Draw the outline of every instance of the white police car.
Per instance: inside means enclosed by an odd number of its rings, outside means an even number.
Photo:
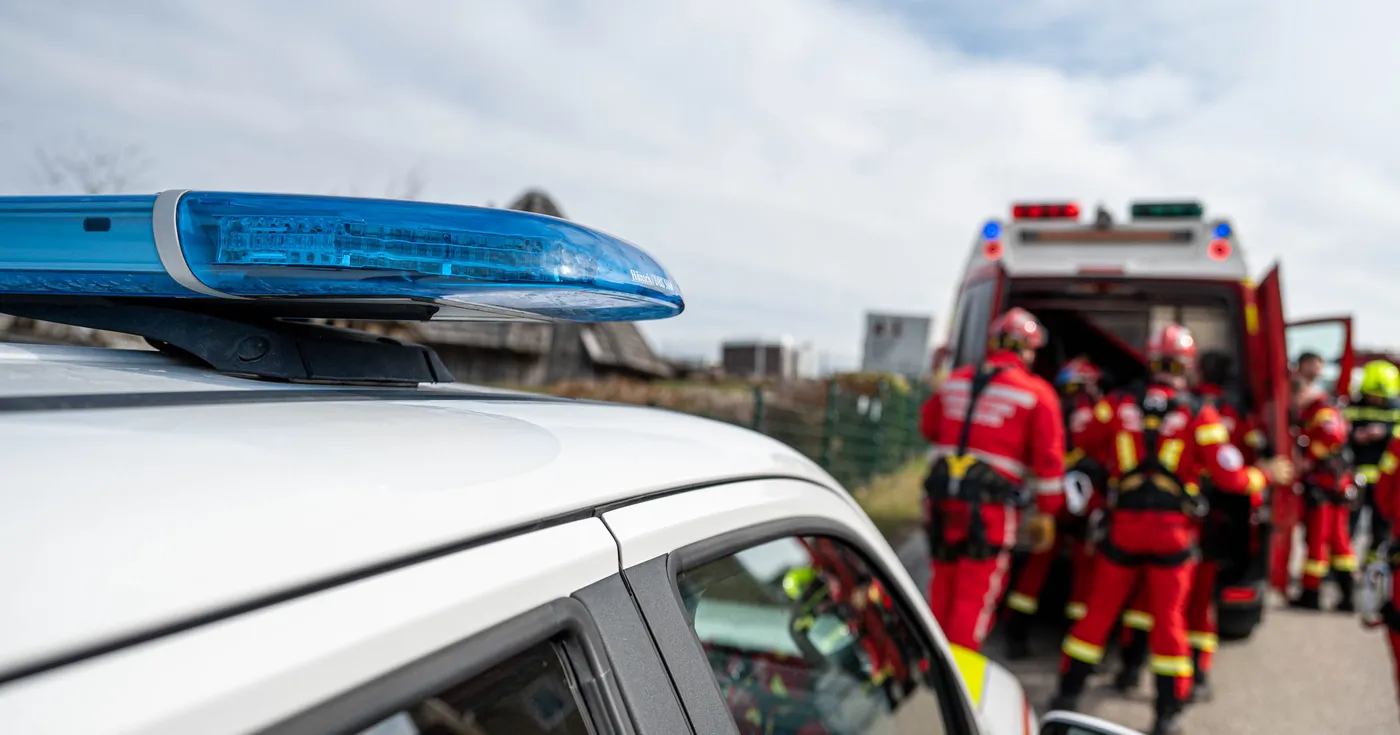
[[[364,200],[175,191],[147,197],[0,198],[0,313],[143,335],[159,352],[0,345],[0,590],[0,733],[620,733],[1031,733],[1036,717],[1014,677],[975,653],[950,649],[895,555],[847,493],[822,470],[784,445],[735,427],[658,410],[572,401],[455,385],[428,349],[309,323],[305,318],[650,319],[678,314],[684,303],[668,274],[634,246],[563,220],[491,209]],[[1120,733],[1109,724],[1052,712],[1041,733]]]

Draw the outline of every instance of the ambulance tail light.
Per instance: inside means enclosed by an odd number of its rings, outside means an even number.
[[[1013,205],[1012,212],[1014,219],[1022,220],[1027,219],[1063,219],[1076,220],[1080,215],[1080,210],[1078,204],[1070,202],[1071,203],[1027,203]]]

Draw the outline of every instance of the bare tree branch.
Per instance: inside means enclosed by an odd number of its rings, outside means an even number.
[[[400,178],[390,182],[386,189],[385,195],[390,198],[408,200],[418,200],[427,186],[419,166],[415,165],[411,168]]]
[[[80,134],[74,143],[61,152],[41,147],[35,151],[39,183],[51,189],[86,194],[107,194],[128,192],[140,188],[151,166],[150,160],[138,145],[117,146],[92,140]]]

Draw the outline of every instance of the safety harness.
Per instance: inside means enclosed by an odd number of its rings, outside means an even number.
[[[1133,467],[1127,469],[1111,486],[1108,498],[1109,518],[1112,523],[1112,511],[1179,513],[1195,518],[1202,518],[1209,512],[1209,504],[1196,485],[1185,482],[1174,471],[1164,466],[1161,460],[1160,433],[1166,416],[1175,411],[1182,411],[1193,417],[1198,412],[1198,404],[1182,400],[1178,397],[1165,398],[1141,388],[1133,397],[1136,406],[1141,410],[1145,452]],[[1102,548],[1106,556],[1117,564],[1128,566],[1144,565],[1175,566],[1195,557],[1200,551],[1194,547],[1171,555],[1133,554],[1115,547],[1106,537]],[[1127,434],[1120,434],[1118,440],[1123,441]]]
[[[931,517],[927,529],[931,557],[936,561],[949,562],[964,558],[975,560],[989,559],[1003,549],[989,545],[980,511],[982,503],[996,503],[1019,507],[1028,502],[1021,489],[996,472],[990,465],[967,452],[974,415],[978,401],[993,379],[1005,369],[983,364],[974,374],[970,383],[969,398],[955,452],[936,459],[924,484],[925,494]],[[967,537],[959,543],[946,542],[945,514],[940,511],[940,503],[952,499],[964,500],[969,506],[970,519]]]

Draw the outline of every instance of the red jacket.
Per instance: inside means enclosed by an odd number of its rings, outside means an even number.
[[[1175,474],[1191,492],[1198,492],[1200,479],[1207,473],[1215,486],[1223,492],[1259,494],[1266,488],[1268,479],[1260,469],[1245,464],[1242,452],[1233,445],[1216,409],[1207,403],[1193,417],[1180,407],[1168,413],[1158,434],[1158,461],[1164,469]],[[1133,395],[1119,394],[1101,401],[1095,408],[1095,421],[1085,440],[1085,449],[1102,460],[1113,480],[1118,481],[1138,465],[1145,451],[1142,411]],[[1182,512],[1145,511],[1116,509],[1111,512],[1109,543],[1131,554],[1172,555],[1188,549],[1195,543],[1198,532],[1198,521]],[[1169,387],[1153,385],[1147,394],[1169,400],[1177,394]]]
[[[1015,352],[997,351],[987,358],[987,365],[1002,368],[979,397],[966,450],[1006,479],[1034,491],[1040,511],[1057,515],[1063,505],[1064,429],[1059,398],[1048,382],[1030,372]],[[932,398],[922,407],[921,431],[931,444],[934,458],[955,453],[969,404],[971,383],[976,367],[968,365],[953,371]],[[1010,543],[1015,535],[1016,517],[1003,505],[982,505],[988,541],[994,544]],[[955,499],[947,501],[949,542],[959,541],[966,526],[965,503]]]
[[[1400,534],[1400,458],[1400,438],[1392,438],[1381,459],[1379,466],[1379,479],[1371,490],[1377,512],[1382,518],[1390,523],[1392,534]],[[1377,545],[1379,540],[1371,545]]]
[[[1225,400],[1222,387],[1212,384],[1201,384],[1195,391],[1198,396],[1211,402],[1220,414],[1221,422],[1230,434],[1232,444],[1241,450],[1248,464],[1252,464],[1259,459],[1266,442],[1266,435],[1259,423],[1251,417],[1242,415],[1238,407],[1233,403]]]
[[[1069,413],[1065,420],[1067,431],[1066,452],[1064,466],[1067,473],[1084,457],[1097,461],[1098,457],[1087,453],[1084,448],[1086,440],[1091,440],[1094,429],[1094,409],[1096,401],[1087,394],[1079,393],[1072,397],[1062,410],[1067,409]],[[1106,487],[1094,486],[1087,504],[1082,513],[1086,517],[1095,510],[1104,507]],[[1071,521],[1070,511],[1066,508],[1061,514],[1062,519]]]
[[[1319,401],[1305,409],[1300,418],[1300,435],[1307,438],[1306,457],[1302,479],[1304,483],[1321,489],[1343,493],[1352,486],[1352,472],[1334,458],[1348,445],[1349,431],[1341,412],[1335,407]]]

